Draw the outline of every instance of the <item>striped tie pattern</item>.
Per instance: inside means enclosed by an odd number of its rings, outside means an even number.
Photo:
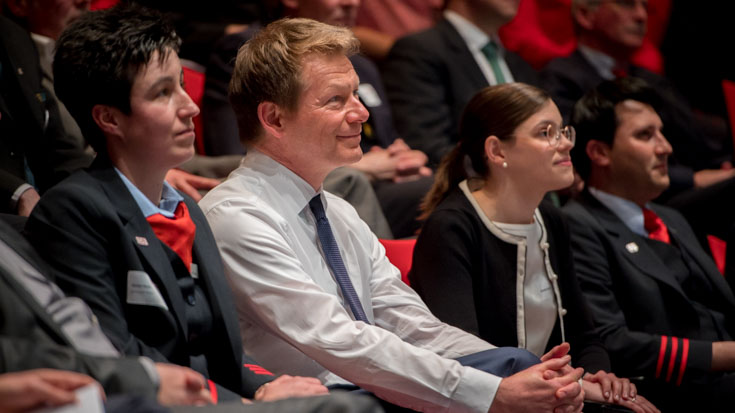
[[[316,195],[309,203],[310,208],[316,220],[318,236],[328,265],[332,271],[341,290],[345,300],[348,304],[356,320],[359,320],[369,324],[369,322],[342,260],[339,249],[328,220],[321,200],[320,195]]]

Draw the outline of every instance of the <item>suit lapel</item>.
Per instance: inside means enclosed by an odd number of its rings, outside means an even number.
[[[478,65],[472,53],[467,46],[464,40],[451,23],[447,19],[442,19],[437,23],[436,28],[439,33],[446,39],[446,44],[448,45],[449,61],[454,63],[458,67],[464,68],[462,70],[472,83],[477,91],[490,85]]]
[[[670,219],[667,219],[667,213],[658,209],[655,205],[651,208],[664,220],[671,235],[679,244],[686,254],[692,258],[696,265],[699,265],[704,275],[711,284],[715,293],[720,295],[730,308],[730,311],[735,311],[735,297],[731,289],[724,278],[716,267],[711,257],[706,254],[694,237],[680,235],[676,225],[670,225]]]
[[[98,165],[97,159],[90,174],[102,182],[101,186],[115,207],[116,211],[122,222],[131,242],[141,258],[154,271],[148,274],[154,284],[158,286],[160,291],[176,319],[185,337],[189,335],[185,318],[186,310],[180,289],[176,281],[177,277],[172,268],[170,261],[159,240],[140,210],[137,204],[125,185],[112,167],[104,168],[93,168]]]
[[[607,231],[613,241],[615,247],[625,259],[639,270],[643,274],[671,287],[685,298],[686,296],[678,282],[671,277],[667,271],[660,271],[667,266],[652,249],[644,242],[639,242],[639,236],[631,231],[614,213],[592,196],[589,192],[585,191],[580,202],[588,208],[591,213]]]

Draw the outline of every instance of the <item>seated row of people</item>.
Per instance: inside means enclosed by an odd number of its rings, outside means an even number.
[[[475,141],[464,148],[480,176],[481,186],[460,186],[478,215],[502,231],[535,233],[537,247],[528,243],[528,263],[509,273],[527,274],[543,294],[527,297],[534,325],[525,325],[525,309],[517,309],[516,328],[527,335],[499,350],[474,336],[440,322],[400,279],[374,236],[347,204],[322,190],[322,183],[331,170],[361,159],[360,130],[369,113],[358,99],[358,79],[348,57],[357,50],[356,39],[345,29],[300,19],[280,21],[261,30],[239,53],[232,82],[232,99],[241,123],[250,127],[240,135],[250,152],[233,176],[206,196],[201,204],[205,214],[164,182],[166,171],[193,155],[192,117],[199,111],[182,89],[177,37],[155,17],[143,16],[139,9],[123,7],[82,17],[60,39],[54,68],[58,92],[99,154],[91,169],[75,174],[45,194],[26,225],[28,237],[53,266],[62,287],[88,302],[114,346],[125,353],[189,366],[213,382],[210,387],[222,400],[244,396],[264,399],[323,393],[327,390],[315,379],[283,376],[271,381],[270,373],[250,360],[241,368],[241,351],[266,361],[276,373],[314,375],[329,385],[347,388],[357,385],[394,404],[421,410],[498,411],[550,410],[577,411],[583,398],[622,404],[640,412],[657,411],[627,380],[610,375],[606,352],[586,327],[591,327],[566,251],[550,253],[546,222],[554,237],[565,235],[563,222],[555,212],[533,213],[547,189],[559,188],[573,177],[568,155],[575,136],[572,128],[562,128],[561,115],[546,94],[536,88],[515,84],[487,89],[468,107],[464,132]],[[512,100],[516,93],[526,97],[515,103],[520,111],[501,118],[486,111],[489,99]],[[566,320],[574,337],[575,360],[598,371],[589,373],[569,367],[568,345],[549,346],[564,340]],[[680,354],[672,337],[670,372],[679,353],[679,378],[683,376],[689,341]],[[464,167],[463,142],[448,161],[455,173]],[[442,180],[435,202],[459,183]],[[515,347],[531,348],[540,359]],[[237,335],[236,307],[243,341]]]
[[[584,372],[568,367],[567,345],[551,350],[540,365],[536,357],[518,348],[498,348],[436,320],[413,291],[400,282],[374,237],[345,203],[321,191],[321,182],[331,169],[360,158],[359,133],[367,112],[356,96],[357,78],[347,57],[358,45],[349,31],[306,20],[284,21],[263,30],[244,51],[235,76],[242,79],[242,103],[260,124],[246,165],[204,203],[214,228],[229,227],[217,237],[234,236],[239,252],[230,255],[224,239],[219,243],[227,265],[223,271],[208,224],[195,204],[163,183],[166,171],[193,155],[192,117],[199,111],[182,89],[180,65],[175,52],[179,40],[168,26],[134,8],[121,7],[80,17],[59,39],[54,66],[57,94],[66,104],[99,155],[90,169],[78,172],[46,193],[25,226],[30,240],[49,261],[60,284],[89,304],[96,318],[87,317],[86,327],[106,333],[102,344],[69,342],[82,353],[107,350],[110,357],[117,351],[190,367],[201,374],[193,386],[205,402],[214,392],[222,400],[250,397],[266,400],[287,396],[325,393],[325,389],[316,379],[282,376],[274,380],[268,371],[241,356],[244,348],[250,355],[265,356],[276,372],[317,372],[328,383],[356,383],[397,404],[427,410],[506,411],[540,407],[546,410],[577,411],[584,395],[577,381]],[[257,296],[244,296],[244,277],[235,277],[234,267],[263,268],[265,283]],[[241,346],[233,304],[223,274],[228,274],[238,298],[241,331],[247,345]],[[270,314],[290,325],[248,324],[247,312],[255,319]],[[287,278],[293,292],[310,298],[288,300],[274,277]],[[279,48],[269,47],[285,36],[283,60],[270,58]],[[238,219],[223,215],[225,221],[214,222],[219,210],[237,210]],[[275,307],[251,304],[256,300],[277,300]],[[12,340],[33,338],[19,328]],[[283,198],[283,204],[267,205],[267,197]],[[243,179],[249,187],[231,192]],[[211,380],[208,395],[202,377]],[[490,374],[461,364],[476,365]]]

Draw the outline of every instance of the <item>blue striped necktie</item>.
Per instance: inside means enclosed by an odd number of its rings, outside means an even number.
[[[309,203],[310,208],[316,219],[317,232],[327,263],[332,271],[341,290],[345,300],[348,304],[356,320],[370,324],[364,311],[358,296],[350,279],[340,254],[339,248],[335,239],[328,220],[321,200],[320,195],[316,195]]]

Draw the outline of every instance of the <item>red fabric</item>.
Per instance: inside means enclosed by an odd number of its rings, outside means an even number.
[[[184,86],[187,93],[198,107],[201,108],[204,94],[206,77],[204,73],[185,66],[183,68]],[[205,154],[203,135],[203,129],[202,116],[201,112],[195,117],[193,119],[196,137],[195,142],[197,154]]]
[[[106,9],[112,7],[117,4],[120,0],[92,0],[90,6],[90,10],[99,10]]]
[[[708,235],[707,240],[714,260],[721,274],[725,275],[726,261],[726,256],[727,242],[719,238],[712,235]]]
[[[668,340],[668,336],[661,336],[661,342],[660,347],[659,354],[656,367],[655,377],[659,379],[661,372],[664,362],[667,345]]]
[[[409,281],[407,277],[412,265],[413,251],[416,241],[415,239],[405,240],[385,240],[381,239],[380,241],[386,251],[386,255],[390,262],[400,270],[402,280],[408,285],[410,285]]]
[[[188,270],[191,271],[192,255],[192,248],[195,237],[196,227],[189,215],[188,209],[184,202],[179,202],[173,218],[168,218],[160,214],[155,214],[146,218],[157,237],[174,251],[186,265]]]
[[[670,243],[670,239],[668,230],[665,224],[657,214],[651,210],[643,207],[644,222],[644,226],[646,230],[649,234],[649,238],[655,240],[662,241],[660,242]]]
[[[553,58],[567,56],[573,52],[577,45],[571,14],[571,0],[521,0],[518,12],[514,19],[500,29],[499,34],[504,46],[509,50],[516,52],[535,68],[540,69]],[[648,29],[642,45],[631,59],[631,63],[660,74],[663,73],[663,59],[658,48],[662,41],[669,18],[672,0],[649,0],[648,13]]]
[[[273,373],[272,373],[266,369],[258,365],[250,364],[244,364],[244,367],[248,368],[251,371],[255,374],[260,375],[268,375],[273,376]]]
[[[679,374],[677,379],[676,386],[680,386],[685,372],[688,359],[689,345],[689,339],[683,337],[682,342],[683,346],[682,347],[682,358],[680,364]]]
[[[666,377],[666,382],[669,382],[672,376],[675,364],[676,357],[678,350],[678,337],[672,337],[672,348],[671,353],[669,359],[669,364]]]
[[[216,404],[218,403],[218,395],[216,386],[214,382],[210,380],[207,380],[207,383],[210,393],[213,403]]]

